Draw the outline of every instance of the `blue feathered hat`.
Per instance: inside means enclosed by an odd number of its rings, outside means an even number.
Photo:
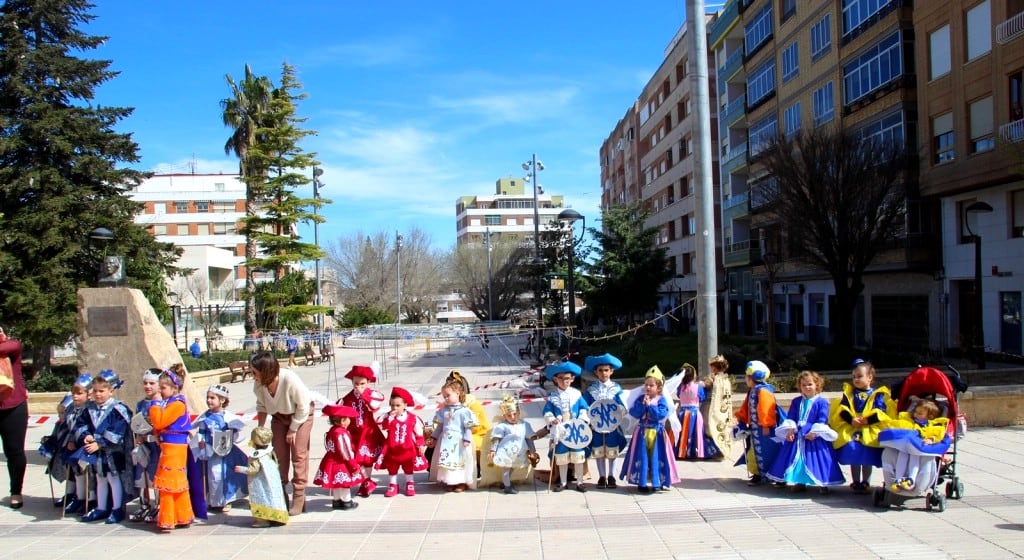
[[[575,376],[579,376],[582,372],[582,369],[576,364],[572,362],[566,361],[546,366],[545,373],[546,378],[553,381],[555,375],[566,372],[571,373]]]
[[[68,394],[63,397],[59,403],[57,408],[58,414],[62,415],[67,408],[71,406],[73,402],[73,398],[71,394]]]
[[[119,377],[113,370],[108,369],[100,371],[99,376],[111,384],[111,386],[114,390],[118,389],[123,385],[123,381]]]
[[[78,386],[82,388],[87,392],[91,390],[93,378],[92,374],[85,373],[78,376],[73,384],[74,386]]]
[[[622,364],[621,360],[609,353],[601,355],[588,356],[584,362],[584,371],[594,372],[599,365],[610,365],[614,371],[621,368],[623,364]]]
[[[761,361],[754,360],[747,363],[745,371],[746,375],[752,378],[756,382],[763,382],[768,379],[771,373],[769,367]]]

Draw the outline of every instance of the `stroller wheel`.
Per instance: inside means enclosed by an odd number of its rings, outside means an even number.
[[[953,498],[958,500],[963,497],[964,491],[964,485],[958,478],[954,479],[955,485],[955,490]]]
[[[935,504],[937,512],[944,512],[946,504],[946,500],[945,496],[937,495],[936,500],[936,504]]]
[[[953,498],[955,491],[955,485],[952,481],[946,483],[944,490],[946,498]]]

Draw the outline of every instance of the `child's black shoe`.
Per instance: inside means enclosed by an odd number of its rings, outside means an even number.
[[[596,487],[599,489],[603,489],[607,488],[607,481],[606,477],[601,476],[603,477],[599,477],[598,482],[597,480]]]

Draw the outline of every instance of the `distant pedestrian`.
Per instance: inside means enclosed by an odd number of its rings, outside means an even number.
[[[297,366],[296,356],[299,346],[297,338],[293,337],[288,337],[286,341],[286,348],[288,355],[288,366],[290,367]]]
[[[483,349],[489,349],[489,335],[487,330],[485,326],[481,326],[479,330],[479,337],[481,345]]]
[[[199,358],[201,354],[200,338],[195,338],[194,342],[190,345],[189,349],[190,353],[193,358]]]

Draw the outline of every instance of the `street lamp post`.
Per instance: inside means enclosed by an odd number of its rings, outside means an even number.
[[[314,202],[313,206],[314,222],[314,241],[318,252],[320,248],[319,241],[319,220],[317,219],[320,194],[320,188],[326,185],[319,179],[323,174],[323,169],[317,166],[313,166],[313,192]],[[316,298],[315,303],[318,307],[322,305],[322,298],[321,275],[320,258],[316,257],[315,264]],[[322,345],[323,319],[323,315],[318,309],[316,319],[317,325],[319,330],[320,342]]]
[[[976,201],[964,208],[964,224],[970,237],[974,240],[974,321],[973,348],[978,369],[986,369],[984,338],[982,283],[981,238],[980,233],[973,233],[968,220],[970,214],[990,213],[994,210],[990,204],[980,201]]]
[[[778,254],[770,251],[762,252],[761,259],[767,273],[768,281],[768,287],[766,297],[767,315],[766,324],[768,343],[768,357],[774,359],[775,338],[774,295],[774,286],[780,263],[780,259]]]
[[[577,211],[571,208],[567,208],[558,214],[558,220],[567,222],[570,229],[570,234],[569,239],[570,243],[568,255],[568,295],[569,299],[568,320],[570,328],[574,327],[576,323],[574,272],[574,259],[575,247],[582,239],[585,234],[586,229],[585,222],[585,217]],[[575,220],[583,220],[583,226],[579,240],[576,239],[573,229]]]
[[[493,291],[492,268],[492,254],[491,233],[488,226],[486,229],[485,238],[487,253],[488,280],[487,297],[488,312],[487,317],[487,321],[493,321]]]
[[[545,169],[543,163],[537,160],[536,154],[533,154],[531,160],[523,163],[522,168],[527,172],[527,180],[532,181],[533,193],[534,225],[534,255],[531,263],[535,269],[541,264],[540,253],[539,228],[539,195],[541,187],[539,183],[539,172]],[[534,295],[536,311],[536,326],[539,330],[543,323],[543,308],[541,298],[541,289],[540,287],[541,281],[539,273],[535,280]]]
[[[401,252],[403,236],[396,231],[396,243],[395,247],[397,264],[397,280],[396,321],[396,337],[397,335],[397,329],[401,322],[400,316],[401,312],[402,290],[401,263]]]

